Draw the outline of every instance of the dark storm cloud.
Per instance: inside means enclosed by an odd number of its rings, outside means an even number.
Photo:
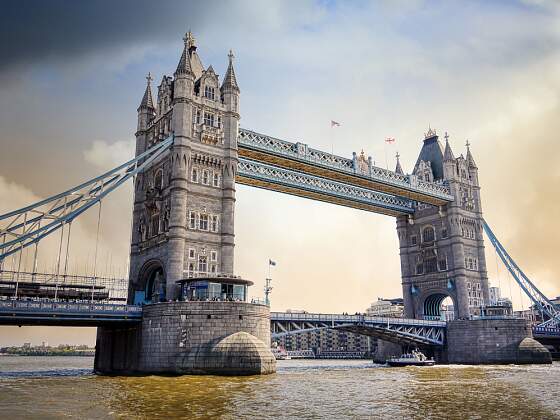
[[[170,39],[189,28],[196,30],[204,26],[207,16],[216,16],[216,12],[223,9],[220,3],[213,1],[166,0],[161,1],[145,0],[91,0],[87,1],[53,0],[48,1],[18,0],[19,1],[2,1],[0,13],[0,72],[46,60],[78,58],[102,50]]]

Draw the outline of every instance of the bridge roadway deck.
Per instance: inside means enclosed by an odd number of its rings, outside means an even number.
[[[0,305],[0,325],[21,325],[70,326],[97,326],[118,323],[133,323],[140,322],[142,317],[142,310],[141,306],[107,303],[74,303],[16,300],[1,300]]]
[[[324,314],[304,313],[289,313],[271,312],[271,331],[273,339],[281,336],[316,331],[322,329],[337,329],[364,335],[372,336],[401,344],[443,346],[445,343],[445,332],[448,324],[443,321],[382,317],[376,317],[361,315]]]

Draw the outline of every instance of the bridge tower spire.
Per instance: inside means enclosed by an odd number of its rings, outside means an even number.
[[[136,136],[139,150],[152,146],[172,135],[174,142],[167,156],[157,161],[143,173],[138,175],[136,183],[131,252],[130,287],[129,300],[135,302],[150,302],[176,299],[180,293],[181,282],[190,277],[233,276],[235,183],[238,159],[237,140],[239,117],[239,88],[233,67],[233,54],[230,50],[228,67],[222,85],[212,66],[204,67],[198,55],[195,38],[189,30],[183,39],[184,46],[172,78],[164,75],[158,90],[157,116],[150,90],[151,76],[141,109],[144,113]]]

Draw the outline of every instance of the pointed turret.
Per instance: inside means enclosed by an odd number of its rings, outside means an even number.
[[[467,152],[466,159],[468,167],[470,168],[477,169],[477,167],[470,150],[470,144],[468,141],[466,142]]]
[[[445,136],[445,138],[446,142],[444,154],[444,162],[447,161],[451,161],[455,160],[455,158],[448,140],[449,138],[449,136],[446,131]]]
[[[395,172],[401,175],[404,175],[404,173],[399,160],[400,156],[398,152],[397,151],[396,158],[396,167]]]
[[[197,47],[194,44],[194,38],[189,30],[184,39],[184,48],[179,62],[177,68],[175,72],[175,76],[184,75],[192,76],[194,79],[194,73],[192,68],[190,56],[191,51]]]
[[[138,109],[139,112],[142,109],[155,110],[152,94],[151,89],[151,81],[153,80],[150,73],[149,72],[146,78],[147,80],[147,86],[140,105]]]
[[[233,60],[234,56],[231,50],[228,55],[229,61],[228,68],[221,87],[222,92],[228,89],[230,89],[234,91],[239,92],[239,88],[237,83],[235,74],[233,66]]]

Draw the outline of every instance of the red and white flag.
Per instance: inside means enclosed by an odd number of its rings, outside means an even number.
[[[394,137],[386,137],[385,140],[385,142],[391,144],[396,142],[394,141],[396,141]]]
[[[334,126],[338,126],[338,128],[341,124],[340,123],[333,120],[331,120],[331,128],[336,127]]]

